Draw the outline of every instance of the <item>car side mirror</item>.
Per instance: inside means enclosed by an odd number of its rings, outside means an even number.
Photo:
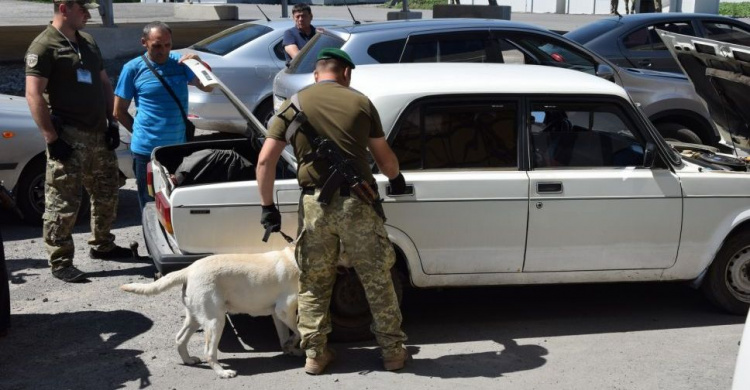
[[[656,153],[656,145],[652,142],[647,142],[647,143],[644,149],[643,162],[643,166],[647,168],[653,167],[655,161]]]
[[[614,76],[615,72],[613,68],[611,66],[604,64],[599,64],[596,69],[596,75],[601,78],[614,82]]]

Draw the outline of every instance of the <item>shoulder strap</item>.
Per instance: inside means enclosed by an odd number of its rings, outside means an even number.
[[[318,136],[317,132],[311,131],[309,126],[303,126],[308,122],[307,118],[302,109],[298,94],[297,92],[290,97],[291,106],[295,112],[295,115],[292,121],[287,128],[285,135],[286,142],[291,144],[291,139],[297,131],[302,131],[307,136],[310,143],[314,149]]]
[[[174,92],[159,73],[155,70],[153,66],[150,62],[145,55],[141,55],[142,59],[151,71],[157,78],[165,88],[170,95],[174,100],[179,108],[182,115],[183,121],[187,124],[188,119],[184,109],[183,109],[182,105]]]

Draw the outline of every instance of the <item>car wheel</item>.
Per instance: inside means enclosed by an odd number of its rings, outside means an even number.
[[[19,180],[15,194],[16,201],[24,217],[24,221],[30,224],[39,225],[42,221],[42,217],[45,210],[45,190],[46,158],[43,156],[38,156],[31,161],[25,168]],[[88,221],[90,213],[90,200],[88,194],[83,189],[83,195],[76,222],[80,223]]]
[[[709,269],[701,288],[710,301],[729,312],[741,315],[747,314],[750,303],[750,231],[744,231],[729,238],[721,248]]]
[[[660,134],[668,141],[673,141],[697,144],[703,144],[703,142],[699,136],[692,130],[678,123],[663,123],[655,125]]]
[[[332,328],[332,332],[329,338],[333,341],[348,342],[368,340],[374,337],[370,330],[372,318],[364,290],[356,273],[353,269],[347,269],[342,273],[338,274],[333,290],[330,308]],[[394,267],[390,270],[399,305],[401,304],[403,296],[403,279],[401,273]]]
[[[268,128],[268,124],[270,120],[274,114],[273,106],[273,102],[270,98],[263,101],[256,109],[253,113],[256,117],[264,126],[264,127]]]

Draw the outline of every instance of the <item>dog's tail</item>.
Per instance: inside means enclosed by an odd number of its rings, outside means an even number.
[[[183,269],[168,274],[153,282],[149,283],[137,283],[125,284],[119,287],[121,290],[141,295],[156,295],[173,287],[184,284],[187,280],[188,269]]]

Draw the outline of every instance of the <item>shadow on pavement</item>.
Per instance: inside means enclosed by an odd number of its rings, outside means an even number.
[[[102,389],[120,389],[128,382],[139,380],[141,389],[150,386],[150,373],[139,356],[144,351],[116,348],[125,342],[149,330],[153,324],[151,320],[141,314],[129,311],[119,310],[110,312],[92,311],[58,314],[13,314],[13,328],[7,337],[0,339],[0,365],[4,374],[0,376],[0,389],[74,389],[79,388]],[[49,335],[41,344],[38,334]]]
[[[627,284],[503,287],[408,291],[403,307],[404,329],[409,337],[408,346],[415,360],[402,371],[420,376],[448,378],[500,377],[509,373],[536,369],[546,364],[546,356],[551,352],[537,341],[520,341],[537,338],[701,327],[744,323],[744,317],[726,314],[708,303],[699,292],[679,283],[634,283]],[[247,357],[219,360],[242,375],[298,369],[304,365],[304,359],[282,355],[270,317],[252,318],[245,316],[232,316],[235,327],[227,326],[220,344],[220,351],[237,353],[248,352]],[[362,376],[382,369],[377,343],[373,340],[368,342],[331,344],[338,352],[337,362],[329,368],[331,373],[359,372]],[[495,341],[498,350],[471,353],[449,354],[433,359],[419,358],[420,345],[472,342]],[[253,357],[251,352],[268,352],[279,351],[275,357]]]

